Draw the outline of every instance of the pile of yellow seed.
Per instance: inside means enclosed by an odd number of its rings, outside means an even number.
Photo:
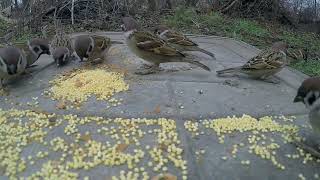
[[[0,110],[0,131],[3,141],[0,142],[0,167],[4,169],[5,175],[11,179],[18,179],[21,174],[30,170],[31,167],[36,170],[26,179],[79,179],[79,175],[77,170],[88,170],[93,169],[97,166],[116,167],[120,170],[124,167],[127,171],[120,171],[120,175],[112,176],[111,179],[140,179],[147,180],[159,174],[180,171],[179,175],[181,179],[186,180],[188,175],[187,163],[183,158],[183,150],[178,136],[176,124],[174,120],[161,118],[157,119],[124,119],[120,118],[112,119],[105,119],[101,117],[83,117],[81,118],[76,115],[58,115],[41,112],[10,110],[6,111]],[[34,151],[25,158],[21,154],[26,148],[37,144],[47,148],[43,151]],[[141,146],[141,140],[146,138],[154,140],[145,147]],[[61,131],[58,129],[64,130],[64,134],[51,133],[51,131]],[[93,139],[97,136],[103,136],[104,141]],[[85,129],[95,129],[91,132],[82,130]],[[147,161],[147,166],[143,166],[143,161]],[[90,179],[86,177],[83,179]]]
[[[54,86],[50,90],[52,98],[58,100],[66,100],[75,103],[81,103],[87,100],[90,96],[95,95],[98,100],[108,100],[116,93],[122,92],[128,90],[129,86],[124,80],[124,74],[119,72],[108,72],[102,69],[95,69],[93,70],[79,70],[74,72],[70,74],[66,77],[62,76],[56,80],[53,81]]]
[[[272,119],[272,117],[265,117],[258,119],[252,117],[247,115],[243,115],[242,117],[230,117],[212,120],[205,120],[201,123],[205,128],[214,130],[218,136],[219,142],[224,144],[225,135],[234,133],[251,132],[247,139],[249,144],[248,152],[255,154],[263,159],[270,160],[274,165],[280,169],[284,170],[285,166],[279,162],[276,158],[276,150],[280,148],[280,145],[276,143],[273,139],[268,137],[265,133],[271,133],[278,132],[281,136],[285,143],[294,141],[292,139],[297,139],[298,127],[294,125],[280,124]],[[241,143],[239,144],[234,144],[231,153],[234,158],[238,152],[238,148],[245,145]],[[280,117],[285,121],[291,122],[292,120],[283,116]],[[243,164],[249,165],[248,161],[242,161],[242,165]],[[306,161],[311,160],[309,156],[304,160]],[[222,159],[227,160],[227,157],[222,157]]]

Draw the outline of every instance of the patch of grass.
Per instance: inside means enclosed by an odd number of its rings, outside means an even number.
[[[26,33],[19,35],[21,36],[18,36],[12,40],[13,42],[20,43],[27,43],[27,41],[34,37],[30,32],[24,32]]]
[[[320,74],[320,61],[316,60],[311,60],[307,61],[301,61],[296,63],[292,65],[292,67],[310,76],[319,76]]]
[[[0,19],[0,37],[4,36],[9,26],[9,24],[4,21]]]
[[[252,20],[236,18],[230,18],[218,13],[213,12],[209,14],[197,14],[193,9],[187,8],[179,7],[173,16],[166,17],[162,22],[174,29],[187,33],[196,33],[229,37],[249,43],[263,49],[271,45],[271,43],[281,40],[286,42],[295,49],[308,50],[308,61],[301,61],[291,66],[309,75],[315,76],[316,75],[320,75],[320,61],[314,60],[320,57],[320,36],[313,33],[308,33],[296,32],[274,24],[266,23],[262,23]]]

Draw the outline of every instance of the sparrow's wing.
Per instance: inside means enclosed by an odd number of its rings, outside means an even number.
[[[198,45],[181,33],[171,30],[166,31],[163,35],[164,36],[166,36],[167,42],[168,42],[181,45],[186,46],[198,46]]]
[[[132,34],[132,35],[135,39],[137,42],[136,44],[138,48],[145,51],[149,51],[159,55],[172,56],[184,56],[183,54],[176,49],[170,46],[164,41],[158,37],[148,32],[137,31]]]
[[[272,69],[277,69],[283,67],[285,64],[286,66],[286,55],[285,53],[280,51],[280,52],[270,50],[266,50],[260,53],[256,56],[251,59],[245,64],[241,67],[244,69],[249,70],[253,70]]]
[[[25,52],[29,51],[29,46],[28,48],[27,42],[15,42],[11,44],[14,45],[12,46],[19,48],[19,49],[23,49]]]
[[[54,37],[53,38],[50,45],[51,45],[52,48],[55,49],[59,47],[66,47],[71,50],[72,49],[70,37],[65,33],[62,31],[58,31]]]

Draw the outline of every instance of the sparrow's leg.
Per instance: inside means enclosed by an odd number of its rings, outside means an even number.
[[[318,149],[316,149],[301,142],[295,141],[294,140],[294,144],[298,147],[304,150],[309,153],[313,156],[318,158],[319,160],[320,158],[320,150]]]

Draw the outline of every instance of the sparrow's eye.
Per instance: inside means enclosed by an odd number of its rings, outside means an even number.
[[[35,53],[38,53],[40,51],[39,47],[34,47],[33,49]]]

